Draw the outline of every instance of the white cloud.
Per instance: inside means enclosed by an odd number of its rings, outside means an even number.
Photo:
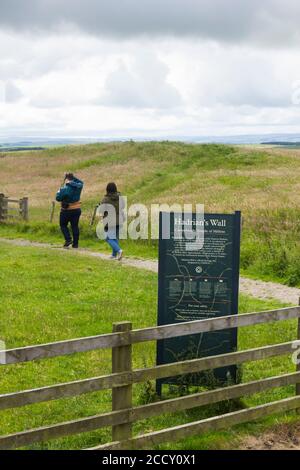
[[[108,75],[105,84],[105,94],[101,102],[108,106],[114,106],[128,108],[144,108],[165,109],[175,107],[181,105],[181,98],[177,89],[170,83],[168,83],[168,76],[169,70],[165,63],[158,59],[155,54],[144,49],[136,54],[132,64],[128,65],[123,61],[120,61],[117,68]]]
[[[216,0],[209,2],[167,0],[159,4],[155,1],[87,2],[83,9],[82,2],[73,1],[74,8],[67,10],[68,1],[44,0],[36,3],[36,11],[32,12],[33,1],[20,2],[20,10],[13,10],[13,1],[0,0],[0,84],[6,95],[6,102],[0,105],[0,133],[33,133],[123,136],[148,135],[152,136],[254,133],[277,131],[299,131],[300,106],[293,104],[293,84],[300,79],[300,58],[297,50],[290,46],[298,35],[295,25],[299,4],[289,0],[284,5],[277,0],[253,1]],[[50,6],[45,14],[37,4]],[[55,28],[55,19],[61,19],[59,28]],[[66,26],[65,21],[72,21],[74,26]],[[235,5],[235,15],[230,14]],[[116,15],[111,17],[113,7]],[[280,42],[280,48],[273,48]]]
[[[4,99],[6,103],[15,103],[19,102],[23,95],[21,91],[16,85],[14,82],[10,81],[8,81],[5,85],[5,95]]]

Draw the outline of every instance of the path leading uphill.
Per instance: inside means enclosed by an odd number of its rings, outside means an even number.
[[[272,299],[272,298],[284,303],[289,303],[294,305],[298,305],[298,300],[300,297],[300,289],[293,287],[289,287],[278,283],[268,282],[241,277],[240,280],[240,291],[243,293],[259,299]],[[20,239],[10,239],[0,238],[0,242],[18,246],[43,248],[62,251],[71,256],[86,256],[104,260],[108,260],[108,255],[103,253],[95,252],[83,248],[76,250],[66,250],[54,244],[42,243]],[[158,268],[157,261],[151,260],[146,260],[134,258],[125,258],[121,261],[122,265],[143,269],[157,273]]]

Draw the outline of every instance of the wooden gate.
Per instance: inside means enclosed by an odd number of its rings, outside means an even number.
[[[28,208],[28,198],[26,197],[19,199],[15,199],[7,197],[3,194],[0,194],[0,221],[6,221],[12,219],[22,219],[28,222],[28,217],[29,213]]]

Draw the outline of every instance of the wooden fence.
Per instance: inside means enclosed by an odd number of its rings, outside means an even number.
[[[14,364],[100,349],[112,348],[112,374],[8,394],[0,395],[0,410],[14,408],[88,393],[112,388],[112,411],[106,413],[0,437],[0,449],[20,448],[31,444],[78,433],[89,432],[103,427],[112,426],[112,442],[92,448],[94,449],[131,449],[148,448],[164,442],[177,440],[196,435],[207,431],[223,429],[236,424],[253,421],[271,414],[293,410],[300,410],[300,367],[295,365],[296,371],[287,374],[235,385],[135,407],[132,403],[132,385],[136,383],[202,371],[294,353],[298,344],[297,340],[252,349],[151,367],[151,368],[132,370],[132,344],[232,328],[237,328],[276,321],[298,319],[298,341],[300,338],[300,306],[263,312],[244,314],[163,326],[132,330],[131,322],[114,323],[113,333],[40,345],[6,350],[4,364]],[[158,415],[179,411],[262,392],[270,389],[294,384],[296,395],[282,400],[205,419],[198,421],[137,436],[132,435],[132,423]]]
[[[0,194],[0,222],[5,221],[9,219],[20,218],[28,222],[29,211],[28,198],[26,197],[19,199],[15,199],[7,197],[3,194]]]

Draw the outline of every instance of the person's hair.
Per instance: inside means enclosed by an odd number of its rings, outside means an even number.
[[[72,173],[66,173],[65,175],[65,179],[67,179],[71,181],[74,179],[74,174]]]
[[[107,184],[106,190],[107,194],[109,194],[116,193],[117,191],[117,187],[115,183],[113,182],[111,182]]]

